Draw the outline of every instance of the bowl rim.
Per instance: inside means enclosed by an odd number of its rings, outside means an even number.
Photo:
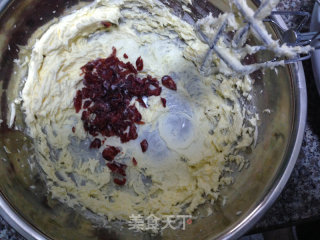
[[[287,159],[286,163],[282,167],[282,171],[278,173],[277,177],[272,184],[269,190],[252,211],[244,218],[232,229],[221,234],[217,239],[236,239],[240,237],[253,227],[263,216],[277,199],[285,186],[292,172],[298,158],[302,144],[306,125],[307,115],[307,93],[304,69],[301,61],[290,65],[289,65],[291,69],[293,85],[293,94],[294,110],[292,131],[288,145],[288,149],[292,149],[292,151],[285,154],[284,159]],[[281,28],[287,30],[288,28],[282,17],[278,15],[272,17],[274,21],[278,23]]]
[[[36,239],[43,240],[47,239],[43,234],[36,230],[36,228],[34,227],[15,211],[14,209],[6,199],[0,191],[0,214],[3,219],[20,234],[27,239]],[[10,4],[14,1],[10,0],[0,0],[0,15],[5,12],[6,9],[10,7]]]
[[[288,149],[292,148],[292,151],[286,153],[286,158],[288,159],[282,168],[282,172],[280,172],[267,193],[247,216],[238,222],[233,228],[222,233],[216,239],[234,239],[244,234],[260,219],[276,200],[282,191],[288,180],[296,163],[302,143],[305,129],[307,113],[307,94],[305,78],[302,62],[291,64],[291,67],[293,76],[294,116],[293,129],[290,140],[288,145]],[[39,231],[16,212],[0,191],[0,214],[5,220],[11,226],[24,237],[27,239],[47,239],[49,238]],[[6,8],[10,6],[11,0],[0,0],[0,13],[4,12]],[[284,21],[281,16],[275,16],[274,19],[284,29],[288,29]]]

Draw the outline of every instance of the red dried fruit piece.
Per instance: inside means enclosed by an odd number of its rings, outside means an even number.
[[[88,100],[84,102],[83,107],[85,109],[86,109],[91,105],[91,101],[89,100]]]
[[[134,166],[137,166],[137,162],[135,158],[133,156],[132,161]]]
[[[107,165],[111,172],[119,174],[123,176],[126,176],[125,169],[128,167],[124,164],[116,163],[117,162],[113,162],[111,163],[107,163]]]
[[[115,58],[116,56],[117,51],[115,47],[112,47],[112,54],[109,56],[110,57],[105,60],[109,60],[115,62],[115,60],[116,60],[120,61],[116,58],[117,59],[112,59],[112,57]]]
[[[88,120],[90,116],[90,112],[86,111],[83,111],[82,113],[81,120],[86,121]]]
[[[126,53],[122,56],[126,59],[128,59],[128,55]]]
[[[123,143],[127,142],[131,140],[137,139],[138,135],[136,129],[136,127],[133,123],[129,128],[129,132],[127,133],[122,133],[122,135],[120,137],[121,142]]]
[[[143,100],[144,99],[139,98],[138,97],[136,101],[138,101],[142,107],[147,108],[147,106]]]
[[[126,65],[127,69],[132,73],[137,74],[137,70],[135,68],[130,62],[127,62]]]
[[[114,183],[121,186],[125,185],[126,181],[126,178],[120,179],[116,178],[112,181],[114,181]]]
[[[136,61],[136,66],[138,71],[142,71],[143,69],[143,65],[144,67],[143,61],[141,57],[139,57]]]
[[[108,21],[104,21],[100,23],[105,26],[107,28],[111,27],[112,25],[112,23]]]
[[[82,106],[82,94],[81,90],[78,90],[76,93],[76,95],[74,99],[74,106],[77,114],[79,112]]]
[[[72,127],[72,132],[75,133],[75,129],[76,131],[75,127]]]
[[[142,152],[146,152],[148,148],[148,143],[146,139],[145,139],[140,143],[142,151]]]
[[[111,172],[115,172],[117,169],[118,168],[117,165],[116,165],[113,163],[107,163],[107,165]]]
[[[161,101],[164,108],[166,108],[166,99],[165,98],[161,98]]]
[[[176,91],[177,89],[176,83],[173,80],[170,76],[166,75],[167,76],[163,76],[162,79],[162,84],[169,89]]]
[[[91,148],[100,148],[101,146],[101,140],[97,138],[96,138],[91,142],[90,147]]]
[[[103,158],[107,160],[108,161],[112,161],[115,157],[120,151],[121,150],[117,148],[112,146],[109,146],[105,148],[102,153]]]

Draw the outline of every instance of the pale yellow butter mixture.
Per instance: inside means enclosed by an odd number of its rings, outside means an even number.
[[[240,105],[240,92],[249,97],[252,83],[249,77],[227,77],[221,74],[213,74],[205,77],[199,73],[199,68],[209,47],[199,39],[193,27],[176,16],[158,1],[146,0],[101,0],[75,11],[51,24],[31,46],[31,52],[27,62],[27,78],[22,94],[23,106],[30,135],[34,138],[39,164],[44,173],[50,195],[72,207],[80,206],[111,219],[128,219],[131,214],[155,215],[168,214],[191,213],[200,205],[208,201],[214,202],[219,194],[219,189],[227,180],[221,177],[227,161],[236,159],[240,163],[245,160],[240,156],[241,151],[253,145],[255,133],[256,118],[248,115],[246,109]],[[164,88],[161,96],[167,98],[167,108],[163,107],[159,97],[149,97],[147,110],[134,102],[142,115],[142,119],[146,124],[138,127],[138,139],[122,144],[119,138],[114,137],[108,138],[105,144],[119,147],[122,153],[117,156],[117,161],[128,165],[126,186],[118,186],[113,183],[111,173],[101,155],[103,148],[90,150],[88,145],[93,138],[84,131],[80,113],[75,112],[73,101],[77,90],[83,87],[80,68],[88,62],[100,58],[106,58],[111,54],[113,45],[118,51],[117,56],[123,61],[128,61],[121,56],[125,53],[129,56],[129,61],[134,63],[140,55],[144,62],[143,74],[149,74],[160,80],[163,75],[170,75],[177,84],[177,92]],[[150,146],[145,154],[141,152],[140,142],[146,138]],[[113,23],[112,27],[107,29],[100,22],[107,21]],[[137,167],[132,164],[132,156],[138,161]],[[245,118],[252,119],[245,125]],[[72,132],[74,125],[76,130]]]

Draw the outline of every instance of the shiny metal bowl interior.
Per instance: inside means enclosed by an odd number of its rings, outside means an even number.
[[[306,95],[304,77],[302,65],[297,64],[278,69],[278,74],[272,70],[266,70],[264,75],[257,78],[254,85],[253,95],[256,108],[261,114],[261,122],[259,126],[259,135],[257,147],[248,154],[251,162],[250,167],[242,171],[236,178],[236,182],[222,190],[222,194],[228,198],[225,205],[218,202],[213,215],[196,221],[184,231],[172,231],[166,230],[162,236],[152,236],[148,234],[136,233],[123,229],[98,227],[80,214],[47,196],[45,185],[36,171],[32,170],[26,156],[32,155],[32,143],[21,131],[9,129],[2,123],[0,130],[0,213],[16,228],[26,237],[41,239],[45,238],[70,240],[77,239],[202,239],[229,238],[238,236],[248,230],[273,202],[279,194],[287,180],[295,163],[301,144],[304,129],[306,112]],[[48,0],[44,1],[30,0],[2,0],[0,4],[0,54],[0,85],[1,107],[0,118],[6,122],[9,105],[15,95],[11,92],[16,83],[12,82],[13,62],[18,56],[19,45],[25,45],[28,39],[37,28],[53,18],[63,15],[65,10],[78,4],[80,0]],[[199,5],[217,13],[216,7],[223,11],[229,8],[227,1],[199,1],[193,17],[198,18],[207,13]],[[18,129],[23,129],[23,115],[17,109],[16,124]],[[272,114],[263,114],[262,109],[271,108]],[[184,19],[190,19],[190,16],[179,12]],[[29,190],[32,185],[36,185],[36,190]],[[210,2],[215,6],[210,8]]]

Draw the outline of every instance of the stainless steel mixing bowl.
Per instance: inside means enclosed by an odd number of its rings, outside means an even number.
[[[126,229],[120,231],[117,227],[105,228],[97,226],[77,212],[52,199],[46,193],[46,187],[33,166],[28,161],[32,156],[32,142],[21,132],[24,128],[23,116],[18,106],[16,116],[15,127],[9,129],[6,125],[10,104],[16,95],[14,91],[17,82],[14,82],[14,65],[13,60],[17,58],[20,45],[25,45],[28,39],[37,28],[53,18],[63,15],[66,9],[78,4],[79,0],[1,0],[0,5],[0,78],[1,114],[0,119],[4,120],[0,129],[0,212],[5,219],[18,230],[21,234],[30,239],[96,239],[218,239],[238,237],[250,228],[257,221],[276,199],[284,186],[294,166],[301,144],[305,125],[306,113],[306,95],[305,82],[302,65],[297,64],[279,68],[278,74],[272,70],[266,70],[264,74],[257,74],[253,92],[254,104],[261,118],[257,148],[247,154],[251,162],[249,169],[244,170],[236,176],[236,181],[231,185],[222,189],[222,195],[226,196],[227,201],[225,205],[217,202],[212,216],[198,219],[184,231],[166,230],[162,236],[152,236],[147,233],[134,233]],[[171,1],[165,1],[184,19],[189,20],[199,18],[206,14],[208,10],[213,11],[216,15],[218,7],[222,12],[228,8],[227,1],[214,0],[204,1],[199,0],[195,5],[193,14],[184,13],[177,2]],[[271,109],[271,114],[261,113],[266,108]],[[270,31],[274,34],[273,30],[269,27]],[[262,55],[261,59],[267,57]]]

